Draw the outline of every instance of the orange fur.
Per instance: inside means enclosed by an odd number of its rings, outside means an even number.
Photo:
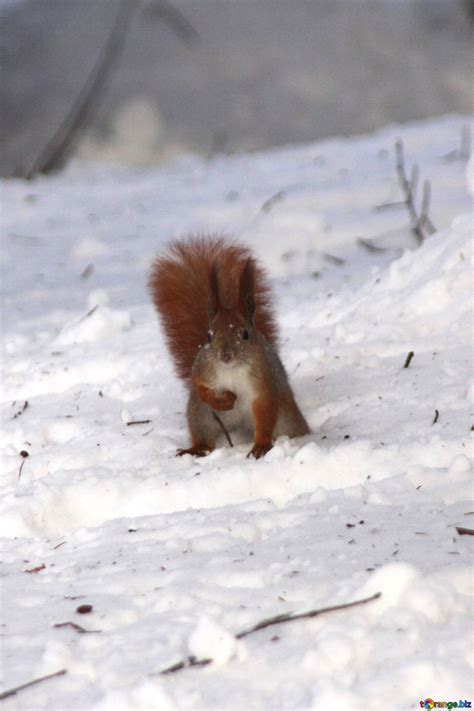
[[[219,298],[222,305],[233,306],[238,298],[238,288],[240,275],[251,254],[247,247],[225,237],[203,236],[198,235],[170,243],[166,252],[158,257],[153,264],[149,282],[149,289],[162,323],[178,376],[188,382],[198,349],[205,343],[209,326],[209,313],[208,308],[211,296],[210,292],[209,275],[214,264],[216,269],[220,288]],[[263,269],[257,265],[255,269],[255,300],[256,306],[255,327],[272,345],[277,346],[277,327],[273,312],[269,286]]]

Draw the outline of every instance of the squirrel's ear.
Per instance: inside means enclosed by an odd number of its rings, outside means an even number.
[[[254,284],[254,262],[252,258],[249,258],[245,264],[241,274],[239,288],[239,308],[244,317],[250,322],[253,322],[255,311]]]
[[[211,265],[209,276],[209,285],[210,289],[209,296],[209,306],[208,304],[209,320],[211,321],[217,313],[219,309],[219,289],[217,269],[215,263]]]

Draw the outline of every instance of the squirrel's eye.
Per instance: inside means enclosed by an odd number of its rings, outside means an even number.
[[[245,340],[249,340],[250,336],[249,331],[246,329],[245,328],[242,332],[242,339]]]

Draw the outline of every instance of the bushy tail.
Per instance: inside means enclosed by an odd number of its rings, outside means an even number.
[[[149,291],[162,322],[169,350],[173,358],[178,376],[185,380],[190,379],[193,363],[200,346],[206,343],[209,324],[209,309],[210,293],[209,276],[212,264],[216,266],[220,286],[231,301],[236,299],[240,275],[251,253],[248,247],[223,237],[209,236],[193,236],[187,239],[178,240],[169,244],[165,252],[157,258],[153,264],[149,281]],[[268,341],[277,346],[277,328],[272,307],[270,289],[263,270],[257,263],[255,271],[255,327]]]

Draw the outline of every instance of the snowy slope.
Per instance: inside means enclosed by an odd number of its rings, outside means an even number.
[[[391,709],[417,708],[421,699],[473,699],[472,593],[472,537],[458,534],[455,526],[474,528],[470,432],[472,421],[472,302],[471,293],[472,203],[466,187],[466,162],[455,153],[466,118],[451,118],[387,129],[375,135],[203,162],[192,157],[146,172],[74,165],[65,173],[31,182],[5,181],[2,186],[4,320],[1,531],[3,552],[2,691],[64,668],[68,672],[4,699],[4,709],[304,709],[311,708],[378,709],[383,698]],[[220,448],[204,459],[174,458],[174,449],[187,443],[184,390],[175,378],[145,287],[150,259],[170,237],[197,230],[230,232],[252,245],[272,275],[282,336],[282,354],[299,402],[314,433],[297,441],[282,438],[262,461],[247,460],[248,441]],[[431,218],[439,230],[418,248],[403,205],[386,206],[402,197],[394,168],[393,145],[402,136],[408,169],[415,161],[432,186]],[[355,600],[380,591],[383,597],[362,607],[266,629],[237,642],[232,635],[267,617]],[[163,676],[156,673],[190,654],[214,658],[214,664]],[[368,251],[358,239],[372,240],[381,250]],[[88,615],[75,612],[80,603],[94,606]],[[83,634],[63,622],[71,622],[95,633]],[[408,368],[403,367],[409,350],[415,354]]]

